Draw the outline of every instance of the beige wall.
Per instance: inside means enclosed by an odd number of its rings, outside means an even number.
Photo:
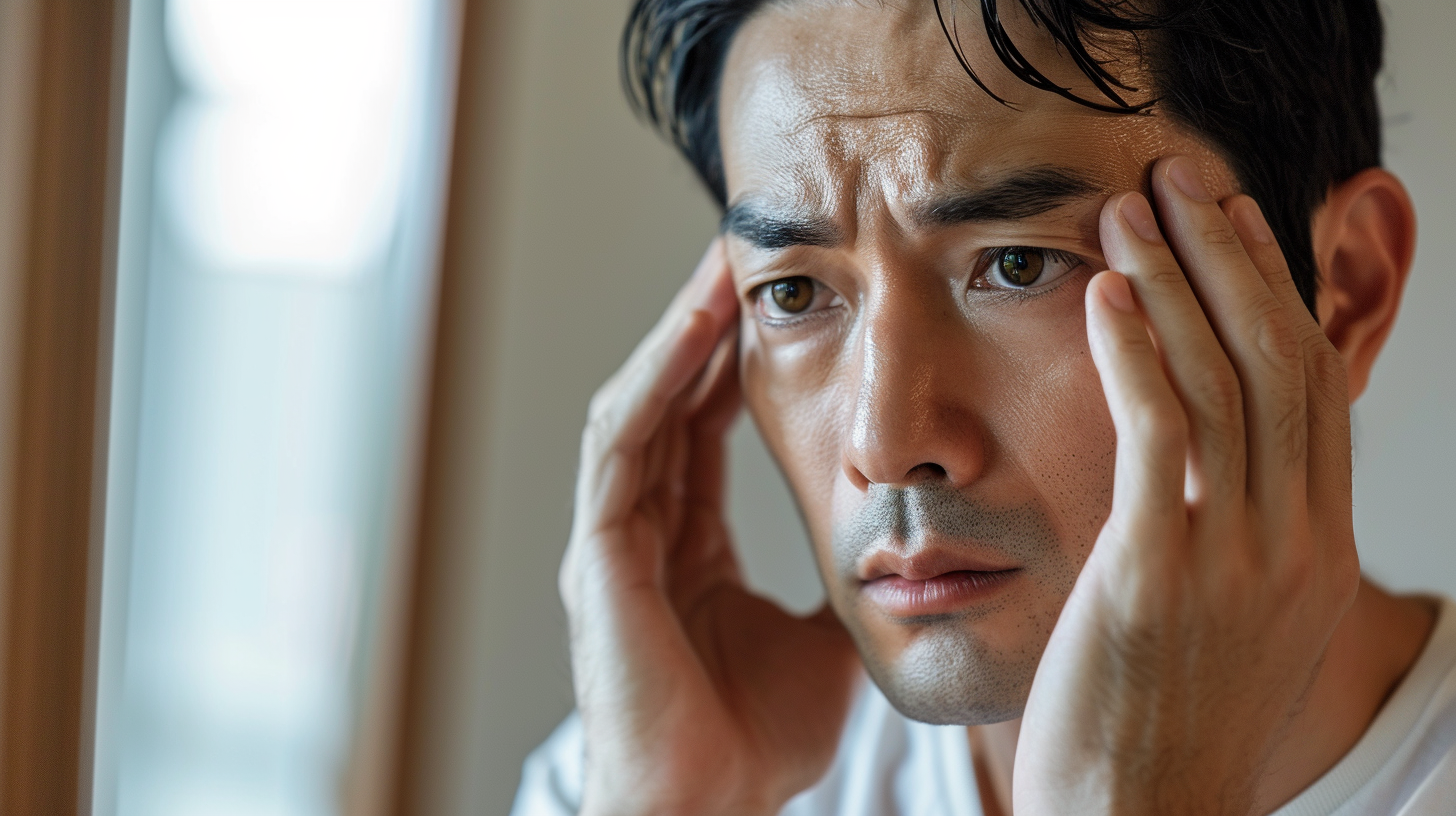
[[[1456,276],[1451,273],[1456,252],[1456,99],[1449,90],[1456,75],[1456,55],[1447,39],[1456,28],[1456,4],[1445,0],[1385,0],[1388,29],[1387,70],[1381,88],[1387,139],[1386,164],[1406,182],[1416,204],[1420,225],[1416,263],[1397,328],[1354,415],[1356,456],[1356,528],[1366,570],[1400,589],[1435,588],[1456,596],[1456,535],[1452,535],[1451,509],[1456,501],[1456,313]]]
[[[462,451],[474,490],[450,534],[457,540],[446,605],[460,615],[449,644],[459,673],[446,694],[451,712],[427,773],[431,814],[502,814],[509,808],[521,759],[571,707],[570,682],[554,571],[567,535],[578,432],[590,392],[612,371],[658,314],[714,232],[716,214],[683,163],[629,115],[617,82],[615,47],[628,0],[517,0],[505,76],[511,101],[501,172],[477,182],[495,186],[501,217],[481,230],[500,237],[483,267],[472,344],[479,354],[463,361],[453,376],[476,378],[459,399],[483,421]],[[1441,0],[1389,1],[1392,45],[1387,94],[1391,166],[1408,180],[1423,218],[1423,236],[1405,317],[1358,413],[1357,521],[1368,568],[1402,587],[1433,587],[1456,595],[1456,556],[1442,511],[1456,493],[1456,362],[1450,358],[1456,346],[1456,278],[1447,271],[1456,243],[1456,103],[1446,91],[1456,65],[1445,39],[1456,27],[1456,5]],[[735,436],[734,519],[752,580],[800,609],[813,603],[819,592],[791,503],[749,427]]]

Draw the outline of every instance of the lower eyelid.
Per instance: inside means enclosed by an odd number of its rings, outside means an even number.
[[[810,309],[800,313],[780,317],[769,313],[761,305],[761,296],[754,298],[754,308],[752,313],[757,320],[771,326],[787,328],[797,323],[812,321],[824,316],[843,304],[843,298],[825,287],[832,295],[831,299],[821,307]]]

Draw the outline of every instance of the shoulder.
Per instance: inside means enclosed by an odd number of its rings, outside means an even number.
[[[1402,816],[1429,816],[1452,813],[1452,802],[1456,802],[1456,601],[1441,599],[1439,617],[1419,657],[1356,746],[1320,780],[1276,812],[1275,816],[1360,816],[1379,814]]]
[[[898,814],[925,816],[978,816],[969,757],[969,745],[963,728],[933,726],[911,721],[894,709],[874,684],[865,679],[856,698],[831,767],[817,784],[795,797],[784,807],[783,816],[876,816]],[[563,816],[579,811],[583,781],[584,737],[579,717],[573,712],[525,761],[512,816]]]

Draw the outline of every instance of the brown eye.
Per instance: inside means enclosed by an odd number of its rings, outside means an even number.
[[[1023,287],[1031,285],[1040,277],[1045,266],[1045,258],[1041,250],[1025,247],[1015,247],[1001,250],[998,259],[1000,271],[1005,281],[1014,286]]]
[[[773,282],[770,286],[771,295],[775,304],[784,311],[793,314],[801,313],[813,303],[814,285],[812,281],[805,277],[792,277]]]

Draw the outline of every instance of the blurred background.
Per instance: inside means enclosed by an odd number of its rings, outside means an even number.
[[[716,232],[717,212],[679,157],[631,116],[617,81],[616,45],[630,0],[130,0],[121,157],[102,579],[98,598],[93,806],[103,816],[414,814],[506,814],[523,758],[572,707],[563,618],[554,578],[568,532],[577,443],[588,397],[651,325]],[[1443,0],[1387,0],[1388,67],[1382,82],[1388,165],[1408,183],[1424,226],[1403,316],[1356,414],[1356,526],[1366,571],[1399,589],[1456,593],[1456,556],[1447,503],[1456,492],[1455,278],[1447,272],[1456,237],[1456,103],[1449,91],[1456,6]],[[822,595],[788,491],[747,422],[733,433],[732,519],[751,583],[796,610],[813,608]]]
[[[384,664],[399,660],[387,651],[412,500],[442,220],[456,70],[457,10],[439,0],[132,0],[130,11],[105,581],[95,797],[99,814],[334,814],[352,783]]]

